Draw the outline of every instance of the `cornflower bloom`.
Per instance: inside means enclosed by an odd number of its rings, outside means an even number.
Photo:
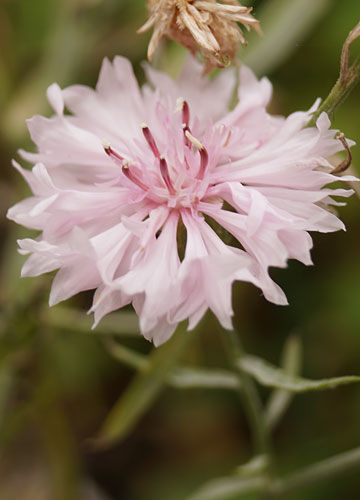
[[[104,60],[96,90],[78,84],[64,89],[53,83],[46,93],[55,113],[52,118],[35,116],[27,122],[31,136],[38,149],[36,153],[20,151],[21,157],[35,164],[31,172],[13,163],[28,183],[33,194],[10,209],[7,216],[18,223],[42,233],[35,239],[26,238],[19,241],[21,254],[30,254],[22,269],[22,276],[34,276],[58,269],[50,294],[50,306],[85,290],[96,289],[92,309],[96,325],[104,315],[132,303],[138,315],[142,333],[157,346],[169,338],[180,321],[189,319],[189,329],[194,328],[209,307],[225,328],[232,328],[231,286],[235,280],[248,281],[260,288],[267,299],[277,304],[287,304],[285,295],[267,273],[271,266],[285,267],[290,257],[309,265],[312,240],[308,231],[328,232],[344,229],[343,223],[326,207],[337,204],[330,196],[350,196],[351,190],[323,188],[338,178],[331,173],[333,167],[327,158],[343,148],[343,142],[336,139],[326,113],[319,116],[316,127],[304,128],[317,104],[309,112],[297,112],[286,118],[270,115],[266,110],[272,91],[270,82],[265,78],[258,81],[249,68],[241,67],[239,76],[238,103],[232,111],[227,111],[236,79],[235,70],[229,68],[212,80],[202,77],[202,66],[192,58],[188,59],[177,81],[147,65],[146,71],[149,82],[139,89],[129,61],[117,56],[113,63]]]

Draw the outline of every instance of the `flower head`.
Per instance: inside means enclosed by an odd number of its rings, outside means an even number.
[[[21,152],[22,157],[35,164],[31,172],[14,163],[29,184],[33,194],[10,209],[7,216],[18,223],[41,232],[39,238],[19,240],[21,252],[30,255],[22,270],[22,276],[33,276],[58,269],[50,294],[50,304],[55,304],[83,290],[96,289],[92,308],[96,325],[105,314],[131,303],[138,314],[143,335],[158,345],[170,337],[180,320],[189,319],[189,329],[196,325],[207,309],[211,309],[225,328],[231,328],[231,285],[236,280],[248,281],[259,287],[267,299],[277,304],[286,304],[285,293],[269,278],[269,266],[285,266],[289,257],[311,265],[310,252],[312,241],[308,231],[333,232],[345,226],[326,207],[336,203],[330,196],[350,196],[351,191],[322,188],[336,178],[327,157],[344,148],[342,142],[336,139],[326,114],[322,114],[314,128],[304,128],[312,111],[295,113],[286,118],[268,115],[266,108],[271,96],[271,85],[267,79],[258,80],[248,68],[242,67],[239,74],[238,104],[232,112],[227,110],[235,81],[234,70],[226,70],[213,81],[203,77],[201,65],[189,57],[177,82],[148,66],[146,72],[150,83],[139,89],[127,59],[116,57],[114,62],[104,61],[96,90],[83,86],[72,86],[62,90],[54,83],[46,94],[56,114],[51,119],[35,116],[28,123],[31,136],[38,148],[37,153]]]
[[[241,6],[237,0],[224,0],[220,3],[215,0],[148,0],[148,6],[151,15],[149,19],[137,32],[142,33],[154,26],[154,31],[148,49],[148,58],[151,60],[161,38],[166,36],[185,46],[193,54],[199,51],[205,59],[207,72],[214,67],[223,67],[230,63],[235,57],[239,44],[246,44],[246,39],[238,23],[242,24],[247,30],[254,29],[260,32],[259,23],[251,14],[252,8]]]

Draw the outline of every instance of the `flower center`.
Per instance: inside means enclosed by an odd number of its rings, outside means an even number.
[[[187,206],[199,201],[202,195],[199,191],[200,184],[204,184],[203,181],[209,162],[208,152],[201,142],[191,133],[190,124],[190,110],[187,102],[178,98],[176,110],[181,112],[184,155],[181,168],[175,163],[170,170],[167,159],[160,153],[157,143],[148,125],[144,123],[140,125],[143,136],[154,158],[153,164],[155,171],[144,166],[144,162],[127,160],[107,143],[103,143],[104,151],[121,169],[123,174],[136,186],[146,193],[147,197],[158,202],[168,202],[169,206]],[[189,165],[190,153],[193,155],[199,153],[199,162],[195,165]],[[154,174],[158,181],[154,183]]]

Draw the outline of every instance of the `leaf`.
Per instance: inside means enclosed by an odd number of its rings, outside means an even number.
[[[267,427],[270,429],[274,428],[286,411],[290,404],[293,397],[293,393],[279,389],[275,389],[271,394],[266,408],[264,417]],[[281,366],[285,374],[292,376],[297,376],[300,372],[302,361],[302,347],[300,337],[297,335],[290,335],[285,343],[282,356]]]
[[[255,356],[248,355],[236,362],[240,369],[252,376],[261,384],[265,386],[278,388],[283,390],[297,392],[296,393],[320,390],[331,389],[343,385],[351,383],[360,382],[360,376],[348,376],[317,380],[311,380],[287,374],[281,369]]]
[[[237,500],[241,494],[250,493],[263,491],[267,483],[267,479],[264,477],[246,478],[232,477],[225,477],[212,480],[207,483],[191,496],[186,499],[189,500]]]
[[[149,357],[147,366],[138,374],[125,392],[111,410],[102,427],[98,437],[94,442],[94,446],[105,447],[124,438],[132,430],[144,413],[148,410],[167,382],[168,375],[173,368],[188,343],[194,336],[194,332],[186,332],[183,325],[181,325],[171,339],[162,346],[153,350]]]
[[[175,369],[168,379],[168,383],[173,387],[181,389],[205,388],[214,389],[239,389],[240,385],[239,377],[225,370],[211,369],[196,369],[184,367],[180,367]]]
[[[258,74],[267,74],[278,67],[296,51],[300,43],[313,28],[321,17],[330,8],[334,0],[269,0],[263,3],[261,8],[257,9],[256,14],[262,28],[264,35],[260,37],[249,34],[248,41],[248,46],[241,61],[248,65]]]

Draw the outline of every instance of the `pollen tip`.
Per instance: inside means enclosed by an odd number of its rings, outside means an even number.
[[[140,125],[141,128],[143,129],[148,128],[148,125],[144,122],[143,121]]]
[[[204,149],[203,146],[200,141],[196,138],[187,130],[185,131],[185,135],[190,142],[200,151]]]
[[[102,147],[106,150],[110,149],[110,145],[109,141],[104,138],[101,141]]]
[[[182,111],[184,106],[184,98],[180,97],[176,100],[175,113]]]
[[[187,124],[186,123],[182,123],[182,129],[186,129],[187,128]]]

